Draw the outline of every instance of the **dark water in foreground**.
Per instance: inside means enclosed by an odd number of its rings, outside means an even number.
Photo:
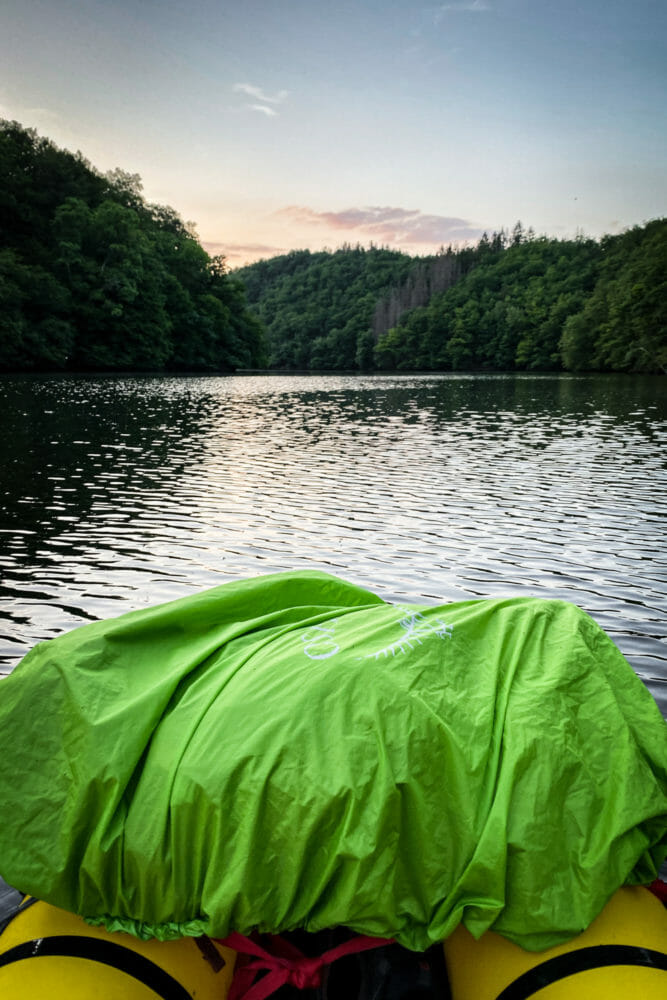
[[[0,671],[6,673],[35,642],[81,624],[246,576],[297,568],[321,568],[366,586],[387,599],[438,603],[475,597],[524,594],[561,597],[580,604],[610,633],[667,713],[667,379],[655,377],[441,376],[73,377],[6,377],[0,380],[0,422],[3,456],[0,498]]]

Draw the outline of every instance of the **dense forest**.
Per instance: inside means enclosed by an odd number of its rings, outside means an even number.
[[[102,176],[79,154],[71,154],[15,122],[0,120],[0,370],[227,370],[266,364],[262,326],[247,308],[243,284],[228,273],[222,258],[210,258],[173,209],[145,203],[139,177],[117,170]]]
[[[387,290],[406,281],[415,265],[415,259],[398,251],[345,246],[335,252],[293,251],[283,256],[262,261],[236,272],[245,283],[249,304],[255,309],[269,336],[272,367],[292,369],[365,369],[372,366],[374,342],[372,331],[373,319],[379,301]]]
[[[245,282],[249,303],[267,330],[272,368],[372,370],[565,370],[666,372],[667,368],[667,218],[597,241],[589,239],[560,240],[538,237],[518,222],[512,231],[482,237],[476,247],[443,249],[432,257],[414,258],[383,248],[344,247],[334,253],[300,251],[254,264],[235,272]]]
[[[667,219],[656,220],[613,237],[565,240],[538,237],[521,225],[482,238],[475,247],[449,248],[429,257],[416,257],[384,247],[345,246],[333,252],[298,250],[230,272],[222,257],[210,257],[173,208],[145,203],[139,176],[118,170],[102,175],[79,154],[71,154],[15,122],[0,120],[0,370],[151,370],[218,371],[268,367],[281,370],[516,370],[667,371]]]

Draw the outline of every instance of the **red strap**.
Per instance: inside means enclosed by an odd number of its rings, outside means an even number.
[[[267,951],[250,938],[235,932],[224,939],[215,939],[219,943],[244,955],[255,956],[236,968],[227,1000],[264,1000],[282,986],[288,984],[300,989],[317,988],[321,983],[322,968],[342,957],[393,943],[393,939],[386,939],[364,936],[357,936],[315,957],[306,956],[289,942],[278,936],[270,936],[272,952]],[[264,969],[267,974],[256,982],[257,974]]]
[[[646,887],[665,905],[667,906],[667,883],[658,878],[653,883]]]

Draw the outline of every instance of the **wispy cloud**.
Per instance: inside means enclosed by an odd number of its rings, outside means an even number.
[[[435,18],[436,22],[442,18],[447,12],[471,12],[475,13],[488,11],[492,9],[491,4],[484,0],[454,0],[454,2],[446,3],[439,6],[435,11]]]
[[[253,110],[265,114],[266,116],[273,117],[277,116],[277,111],[273,108],[266,105],[257,104],[253,104],[249,106]]]
[[[483,232],[465,219],[427,214],[420,211],[388,206],[373,206],[362,208],[352,208],[337,212],[318,212],[308,207],[290,206],[277,213],[295,222],[325,226],[337,230],[356,231],[387,244],[438,244],[456,241],[477,240]]]
[[[269,117],[274,117],[278,115],[278,111],[274,108],[284,103],[289,95],[288,90],[281,90],[274,93],[268,93],[260,88],[248,83],[236,83],[233,87],[234,92],[244,94],[262,103],[253,103],[246,105],[252,110],[264,114]]]

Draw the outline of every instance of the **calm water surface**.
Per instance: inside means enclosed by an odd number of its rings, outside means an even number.
[[[525,594],[568,599],[586,609],[612,636],[667,713],[667,548],[665,541],[667,462],[667,379],[655,377],[463,376],[329,376],[165,377],[7,377],[0,379],[0,422],[4,462],[0,498],[0,672],[8,672],[34,643],[84,623],[251,575],[300,568],[323,569],[370,588],[388,600],[440,603],[477,597]]]

